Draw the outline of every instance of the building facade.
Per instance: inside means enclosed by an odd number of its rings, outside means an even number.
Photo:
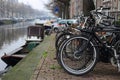
[[[81,13],[85,12],[88,7],[89,9],[89,5],[90,3],[86,2],[91,0],[71,0],[70,3],[70,18],[73,18],[79,16]],[[94,2],[94,4],[96,9],[101,6],[108,7],[110,7],[110,10],[109,11],[113,12],[114,11],[119,12],[120,10],[120,0],[93,0]],[[91,7],[91,6],[90,5],[90,7]],[[92,10],[92,9],[91,8],[91,10]],[[87,9],[87,11],[88,11],[88,10]]]
[[[83,0],[71,0],[70,3],[70,18],[73,18],[79,16],[82,12],[83,14]]]
[[[120,0],[118,2],[118,9],[120,12]]]
[[[103,6],[103,0],[94,0],[94,4],[96,9],[101,6]]]
[[[120,19],[120,0],[103,0],[103,6],[108,7],[110,7],[109,14],[109,15],[114,17],[116,20]]]
[[[82,14],[84,13],[85,15],[89,13],[88,12],[94,9],[94,3],[90,0],[71,0],[70,3],[70,18],[73,18],[78,17]]]

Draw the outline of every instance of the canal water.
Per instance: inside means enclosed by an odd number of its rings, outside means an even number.
[[[5,54],[3,53],[9,54],[14,50],[18,48],[26,43],[26,40],[25,40],[27,37],[27,27],[34,24],[32,23],[34,22],[20,22],[22,23],[18,23],[10,25],[4,25],[0,26],[0,71],[5,70],[3,69],[7,66],[6,65],[1,59],[1,55],[2,56]]]

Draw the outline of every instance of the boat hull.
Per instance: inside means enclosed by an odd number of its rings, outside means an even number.
[[[36,42],[28,42],[30,43],[25,43],[27,44],[11,52],[10,54],[13,54],[11,55],[4,54],[1,58],[1,60],[5,62],[7,65],[8,66],[14,66],[21,60],[34,48],[40,43]]]
[[[19,61],[23,59],[23,57],[22,57],[11,55],[7,56],[9,55],[5,55],[0,58],[9,66],[15,66]]]

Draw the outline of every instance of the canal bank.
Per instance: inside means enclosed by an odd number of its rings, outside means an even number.
[[[2,80],[30,80],[32,77],[36,69],[36,68],[39,64],[42,59],[42,57],[45,57],[46,56],[49,49],[50,48],[52,47],[50,46],[54,46],[54,45],[50,43],[54,40],[50,40],[54,38],[54,35],[50,35],[52,36],[47,36],[44,41],[39,44],[41,45],[39,45],[34,49],[32,50],[34,51],[32,51],[23,59],[15,66],[9,71],[5,74],[6,75],[2,77]]]
[[[81,76],[77,76],[71,75],[64,71],[60,66],[55,58],[55,49],[54,44],[55,40],[55,36],[53,33],[53,35],[45,37],[45,40],[38,46],[34,49],[33,50],[29,55],[20,62],[11,70],[1,79],[4,80],[120,80],[120,73],[117,72],[117,69],[110,64],[102,63],[101,62],[96,65],[93,71],[92,71],[88,74]]]

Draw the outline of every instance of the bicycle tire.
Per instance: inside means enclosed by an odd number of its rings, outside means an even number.
[[[93,49],[94,53],[93,52],[94,61],[92,62],[91,63],[87,68],[83,69],[82,68],[82,67],[78,69],[77,67],[77,69],[73,69],[71,68],[67,65],[65,63],[63,60],[63,59],[66,55],[65,56],[64,52],[65,54],[64,49],[68,44],[70,42],[72,41],[70,40],[78,39],[82,39],[86,41],[87,41],[89,40],[85,37],[75,36],[68,39],[68,40],[64,42],[64,43],[61,47],[61,49],[59,55],[59,60],[60,64],[66,72],[67,72],[74,75],[82,75],[86,74],[92,70],[93,70],[93,69],[96,64],[98,60],[98,56],[99,57],[97,53],[97,48],[93,45],[95,45],[94,41],[90,41],[90,44]],[[91,50],[91,49],[90,48],[90,50]],[[63,56],[63,54],[64,54],[64,55]],[[72,62],[72,61],[71,60],[71,62]],[[70,63],[70,62],[69,61],[69,63]]]

